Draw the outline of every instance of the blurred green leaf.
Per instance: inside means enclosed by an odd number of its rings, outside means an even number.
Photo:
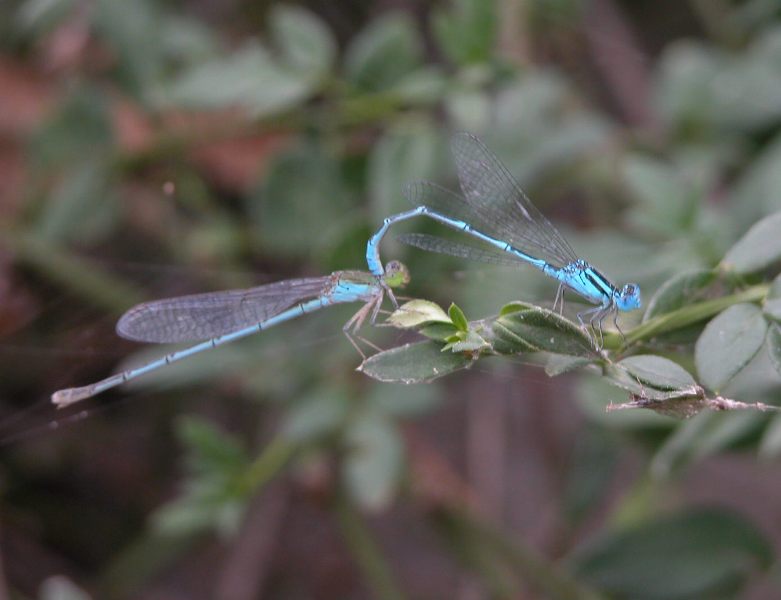
[[[606,496],[611,488],[611,482],[616,473],[619,455],[619,445],[605,432],[592,427],[581,432],[575,439],[567,471],[566,485],[563,498],[565,511],[571,523],[577,524],[590,514],[596,507],[601,506],[600,500]]]
[[[446,75],[436,66],[427,65],[419,68],[404,76],[392,88],[392,92],[405,102],[427,104],[439,101],[446,95],[448,81]]]
[[[771,324],[768,329],[767,338],[769,356],[773,365],[778,373],[781,374],[781,327],[777,324]]]
[[[374,145],[369,158],[368,173],[371,198],[371,216],[373,221],[379,223],[389,215],[412,207],[403,200],[402,191],[405,184],[412,180],[429,178],[434,175],[444,150],[440,136],[431,122],[410,122],[388,132]]]
[[[727,253],[722,262],[722,267],[740,274],[750,274],[764,269],[781,260],[781,237],[779,233],[781,229],[781,211],[763,219],[751,227],[746,233]]]
[[[743,303],[731,306],[710,321],[697,341],[695,348],[695,362],[700,379],[707,387],[719,393],[723,388],[738,372],[744,368],[760,349],[764,341],[767,329],[767,325],[759,308],[752,304]]]
[[[412,386],[397,384],[388,384],[380,386],[374,386],[367,401],[369,405],[381,413],[396,417],[405,417],[416,416],[427,413],[439,405],[441,399],[441,395],[437,386],[426,386],[422,385]]]
[[[188,465],[195,471],[207,472],[223,469],[231,469],[244,466],[248,461],[247,455],[235,437],[220,430],[211,422],[198,417],[186,416],[177,420],[176,427],[177,438],[186,446],[188,453]]]
[[[336,43],[329,29],[315,14],[300,7],[288,5],[275,5],[270,15],[270,29],[277,46],[280,50],[285,65],[295,71],[316,77],[323,77],[332,69],[336,55]]]
[[[117,60],[117,75],[128,91],[138,97],[144,97],[147,91],[163,80],[166,67],[162,51],[163,41],[165,37],[163,11],[160,5],[150,0],[135,0],[129,3],[122,0],[96,0],[93,21],[96,31],[108,47],[112,49]]]
[[[504,354],[528,351],[530,349],[574,356],[593,357],[594,353],[591,338],[578,326],[553,311],[531,306],[509,313],[505,312],[507,308],[518,305],[517,302],[502,308],[502,315],[493,322],[493,329],[497,339],[504,345],[495,345],[496,350]]]
[[[224,535],[234,533],[240,522],[249,499],[238,484],[249,465],[249,460],[244,450],[235,437],[219,430],[211,423],[201,418],[187,417],[179,420],[177,424],[177,434],[186,448],[186,461],[188,473],[183,493],[157,510],[153,516],[153,524],[156,530],[167,535],[187,535],[206,530],[214,529]]]
[[[25,0],[20,6],[16,15],[16,20],[20,28],[25,32],[40,36],[50,31],[70,15],[72,8],[75,3],[74,0]]]
[[[73,166],[50,194],[38,217],[36,225],[37,234],[44,240],[56,242],[71,241],[81,243],[88,243],[104,238],[112,233],[118,217],[118,200],[113,187],[113,181],[108,165],[103,160],[86,160],[82,164]]]
[[[313,393],[306,397],[295,402],[293,406],[287,411],[282,429],[286,438],[294,442],[312,442],[323,436],[334,433],[346,420],[350,405],[347,397],[342,390],[326,388]]]
[[[696,270],[676,274],[660,286],[650,300],[642,320],[646,322],[657,316],[677,310],[697,299],[701,299],[701,293],[716,279],[716,272],[709,270]]]
[[[217,108],[244,107],[256,118],[291,109],[307,99],[317,87],[318,81],[311,73],[303,74],[292,71],[277,63],[266,50],[257,44],[247,43],[244,47],[223,58],[215,59],[190,67],[164,87],[160,88],[158,101],[164,104],[172,104],[190,108]]]
[[[760,153],[749,162],[739,175],[737,181],[729,188],[729,206],[740,207],[739,217],[755,219],[762,215],[781,211],[781,135],[776,135],[771,141],[764,145]]]
[[[677,232],[684,232],[690,229],[696,216],[700,198],[700,194],[691,184],[684,180],[681,174],[671,166],[657,160],[638,155],[627,157],[624,163],[624,179],[631,193],[638,203],[629,213],[629,219],[634,228],[667,237],[673,236]]]
[[[723,511],[702,509],[653,519],[604,536],[581,550],[575,557],[576,569],[580,576],[607,593],[636,600],[693,600],[699,598],[731,597],[757,568],[766,569],[773,560],[772,550],[767,540],[758,529],[737,515]]]
[[[424,341],[405,345],[377,353],[364,361],[358,370],[379,381],[411,384],[428,382],[437,378],[468,367],[472,362],[471,357],[459,353],[443,352],[441,345],[430,341]]]
[[[761,438],[759,445],[758,453],[761,458],[765,460],[775,460],[781,453],[781,415],[776,415],[770,421]]]
[[[408,16],[402,13],[391,13],[374,20],[352,40],[346,51],[345,66],[347,77],[352,84],[361,89],[369,91],[381,91],[393,87],[407,74],[419,67],[422,61],[422,44],[414,23]]]
[[[113,138],[108,103],[106,97],[95,88],[84,86],[66,94],[50,117],[46,118],[30,139],[30,149],[35,166],[40,169],[48,169],[81,162],[90,157],[98,157],[105,159],[113,143]]]
[[[269,254],[281,256],[321,256],[324,250],[333,246],[345,227],[345,223],[333,217],[350,213],[352,201],[344,186],[338,166],[334,160],[319,144],[307,143],[295,147],[273,159],[266,177],[257,191],[248,198],[250,213],[257,224],[258,232],[257,240]]]
[[[651,463],[651,471],[655,477],[668,478],[673,472],[683,469],[689,464],[705,458],[732,446],[754,434],[767,417],[758,411],[722,412],[703,411],[683,423],[663,443],[656,452]]]
[[[360,413],[350,425],[346,433],[347,452],[343,460],[345,483],[353,499],[362,507],[369,510],[379,510],[386,507],[393,499],[401,476],[404,454],[404,445],[396,429],[388,419],[376,412],[367,410]]]
[[[433,30],[439,45],[450,60],[457,64],[463,65],[476,62],[487,62],[491,59],[496,41],[498,26],[496,1],[491,0],[455,0],[447,7],[433,13]]]

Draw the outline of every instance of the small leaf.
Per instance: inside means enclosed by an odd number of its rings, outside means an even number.
[[[720,598],[733,597],[735,591],[759,568],[768,568],[773,556],[770,544],[760,531],[747,521],[733,513],[711,509],[686,512],[649,520],[619,531],[609,533],[582,549],[575,558],[576,569],[579,576],[612,597],[631,598],[635,600],[680,600],[696,598]]]
[[[458,331],[452,323],[448,322],[449,323],[433,323],[425,326],[419,330],[419,333],[430,339],[442,342],[447,341],[458,333]]]
[[[627,159],[624,165],[624,174],[627,185],[639,203],[630,214],[630,219],[635,226],[659,234],[669,235],[671,231],[685,231],[689,229],[696,214],[699,202],[699,193],[670,165],[638,155]]]
[[[453,324],[461,331],[467,332],[469,328],[469,325],[465,315],[461,309],[453,302],[448,309],[448,314]]]
[[[379,91],[390,88],[421,64],[423,51],[420,38],[412,20],[404,14],[396,13],[387,15],[371,21],[370,25],[356,36],[347,49],[345,57],[345,66],[348,78],[356,87],[371,91]]]
[[[346,434],[347,452],[343,460],[345,483],[353,498],[365,509],[378,510],[387,506],[392,500],[401,475],[404,447],[398,433],[389,420],[381,415],[372,411],[365,411],[352,423]]]
[[[767,338],[769,357],[777,372],[781,375],[781,327],[777,324],[771,324],[768,329]]]
[[[635,355],[622,360],[618,364],[625,369],[642,383],[661,390],[679,390],[686,389],[696,386],[696,382],[690,374],[678,364],[668,359],[653,355]]]
[[[292,69],[318,77],[325,75],[333,65],[336,54],[336,44],[328,27],[313,13],[300,7],[288,5],[278,5],[273,8],[270,17],[270,30],[283,56],[285,63]]]
[[[498,317],[493,324],[493,330],[497,338],[504,342],[508,346],[501,351],[495,344],[495,349],[501,353],[526,351],[530,348],[536,350],[578,356],[593,357],[594,353],[590,337],[577,325],[550,310],[535,307],[525,310],[520,310]]]
[[[545,366],[545,371],[548,376],[553,377],[563,374],[587,365],[591,364],[591,360],[583,357],[554,354],[551,353]]]
[[[487,341],[475,331],[469,331],[456,341],[450,343],[443,347],[442,351],[450,350],[453,352],[472,352],[472,353],[490,349],[491,347]]]
[[[282,431],[288,440],[295,442],[310,442],[316,439],[334,432],[346,419],[349,409],[349,403],[344,393],[336,389],[326,389],[295,403],[286,416]]]
[[[718,315],[708,323],[697,341],[695,348],[695,361],[700,380],[711,389],[718,392],[754,357],[763,344],[767,329],[767,325],[758,307],[752,304],[743,303],[732,306]]]
[[[461,369],[467,368],[473,362],[471,357],[461,354],[441,351],[441,346],[434,342],[426,341],[405,345],[378,353],[370,357],[361,364],[359,370],[378,381],[404,383],[410,384],[427,382]]]
[[[257,45],[250,44],[226,57],[195,65],[184,72],[161,91],[161,102],[193,108],[227,108],[241,106],[251,111],[253,116],[260,117],[289,109],[307,99],[319,81],[309,75],[302,75],[284,67],[276,62],[265,49]]]
[[[751,227],[748,231],[727,253],[722,262],[722,267],[743,274],[750,274],[765,269],[781,259],[781,212],[766,217]]]
[[[646,311],[643,317],[643,323],[656,316],[674,311],[688,304],[693,300],[701,296],[702,290],[711,284],[716,277],[716,272],[708,270],[696,270],[677,274],[662,284],[650,300]]]
[[[498,28],[497,7],[496,3],[483,0],[456,0],[445,10],[435,12],[433,16],[433,30],[438,43],[449,59],[458,64],[464,65],[479,62],[488,62],[491,58]]]
[[[781,323],[781,275],[779,275],[773,282],[763,306],[763,312],[767,318],[769,318],[777,322]]]
[[[770,422],[764,432],[761,439],[758,453],[761,458],[765,460],[775,460],[781,453],[781,415],[776,415]]]
[[[377,410],[385,414],[396,417],[410,417],[428,413],[436,407],[442,399],[442,394],[437,386],[403,386],[403,384],[389,384],[380,386],[374,386],[367,402]]]
[[[418,327],[425,324],[438,323],[452,325],[451,319],[439,305],[431,301],[417,299],[405,303],[396,310],[387,318],[386,323],[397,328],[406,329]]]

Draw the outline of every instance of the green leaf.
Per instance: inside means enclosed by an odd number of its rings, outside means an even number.
[[[554,354],[550,354],[545,366],[545,371],[548,376],[554,377],[591,364],[591,360],[587,358],[574,356]]]
[[[338,164],[316,143],[305,143],[277,156],[272,162],[267,175],[259,188],[250,196],[248,208],[258,230],[258,241],[266,251],[275,255],[301,257],[322,255],[323,251],[334,246],[342,233],[344,224],[330,216],[347,214],[353,206],[341,177]]]
[[[352,84],[359,88],[370,91],[379,91],[387,89],[398,83],[404,76],[420,66],[423,54],[421,41],[412,19],[401,13],[387,15],[371,21],[367,28],[358,34],[347,48],[345,59],[345,67],[348,78]]]
[[[757,353],[763,344],[767,329],[767,325],[759,308],[752,304],[743,303],[731,306],[709,322],[697,341],[695,348],[695,361],[700,380],[712,390],[719,392]]]
[[[703,290],[709,286],[716,278],[716,272],[708,270],[695,270],[677,274],[662,284],[650,300],[646,311],[643,317],[643,323],[659,315],[669,313],[685,306],[697,299],[701,299]]]
[[[58,103],[56,112],[44,122],[31,138],[29,147],[36,168],[45,169],[82,162],[90,157],[104,160],[109,149],[114,143],[111,126],[111,119],[106,95],[95,89],[88,87],[78,87]]]
[[[226,469],[231,469],[245,465],[248,459],[246,453],[235,437],[220,430],[211,422],[202,418],[189,416],[179,418],[176,423],[176,433],[178,438],[187,448],[190,454],[189,465],[197,470]]]
[[[775,415],[772,419],[763,433],[759,446],[758,454],[764,460],[775,460],[781,453],[781,415]]]
[[[428,413],[439,405],[442,397],[437,386],[406,386],[402,384],[388,384],[380,386],[374,386],[368,400],[368,404],[381,413],[396,417],[413,417]]]
[[[406,183],[412,180],[434,178],[443,153],[442,139],[432,123],[416,121],[390,130],[374,145],[369,156],[368,175],[371,203],[372,220],[379,223],[389,215],[409,207],[403,200],[402,191]]]
[[[497,339],[504,344],[494,346],[497,351],[504,354],[528,351],[543,351],[576,356],[593,357],[594,351],[590,337],[579,327],[555,312],[537,307],[503,314],[494,321],[493,330]]]
[[[436,11],[433,16],[433,30],[438,43],[451,61],[462,65],[478,62],[487,62],[492,58],[497,35],[498,23],[496,14],[497,6],[495,2],[483,0],[454,0],[448,9]]]
[[[385,322],[390,325],[399,328],[405,329],[418,327],[425,324],[434,323],[440,323],[452,325],[451,319],[439,305],[431,301],[417,299],[405,303],[392,313]]]
[[[116,195],[113,191],[111,177],[108,166],[104,160],[86,160],[85,162],[68,170],[64,178],[50,195],[38,218],[36,229],[41,238],[54,242],[75,241],[85,243],[102,239],[111,234],[118,217],[118,205]]]
[[[692,376],[678,364],[668,359],[654,355],[635,355],[622,360],[618,364],[641,383],[662,390],[684,390],[697,385]]]
[[[624,177],[629,190],[639,203],[630,213],[630,220],[633,226],[653,233],[668,236],[677,231],[682,232],[690,229],[698,210],[700,194],[671,166],[644,156],[637,155],[627,159],[624,164]]]
[[[265,116],[293,108],[308,98],[318,85],[318,80],[309,74],[303,75],[277,64],[265,49],[255,44],[248,44],[225,58],[216,59],[191,67],[160,91],[159,102],[191,108],[216,108],[245,107],[255,118]]]
[[[296,402],[286,415],[282,430],[287,439],[294,442],[311,442],[336,431],[346,420],[349,410],[349,403],[347,397],[340,389],[325,389]]]
[[[441,351],[441,346],[434,342],[427,341],[408,344],[395,348],[377,353],[364,361],[358,369],[378,381],[413,384],[428,382],[437,378],[468,367],[473,362],[470,356],[462,354]]]
[[[419,330],[419,333],[430,339],[443,342],[457,335],[458,329],[451,323],[432,323],[425,326]]]
[[[751,274],[762,270],[781,260],[781,220],[781,212],[769,216],[754,224],[742,238],[728,251],[721,264],[723,268],[734,271],[740,274]]]
[[[773,365],[778,373],[781,374],[781,327],[777,324],[771,324],[768,329],[767,338],[769,356]]]
[[[461,331],[454,336],[455,339],[451,341],[442,348],[443,353],[449,350],[453,352],[468,352],[473,353],[491,349],[491,345],[479,334],[475,331],[471,330],[466,332]]]
[[[365,411],[351,424],[346,434],[347,452],[343,460],[343,472],[346,486],[352,497],[362,508],[369,510],[379,510],[386,507],[393,499],[400,479],[404,456],[403,452],[404,446],[397,431],[390,420],[373,411]]]
[[[465,315],[461,309],[454,303],[451,304],[448,310],[448,314],[453,324],[461,331],[465,332],[469,330],[469,325]]]
[[[781,322],[781,274],[775,278],[772,284],[767,296],[763,304],[763,312],[766,317],[777,322]]]
[[[581,550],[575,557],[576,571],[585,580],[609,595],[637,600],[691,600],[695,598],[713,598],[732,597],[757,568],[766,569],[773,559],[771,546],[760,531],[741,517],[725,511],[701,509],[650,520],[616,532],[609,533]]]
[[[328,27],[313,13],[300,7],[289,5],[277,5],[272,10],[270,17],[270,30],[287,66],[298,72],[316,77],[323,77],[329,72],[334,63],[336,55],[336,43]]]
[[[162,52],[164,33],[162,26],[164,22],[161,6],[151,0],[135,0],[131,3],[120,0],[96,0],[92,17],[95,31],[117,62],[118,78],[130,92],[140,97],[149,89],[163,80],[166,66]]]

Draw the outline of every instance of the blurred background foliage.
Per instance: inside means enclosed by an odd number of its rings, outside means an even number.
[[[112,392],[80,412],[57,413],[46,404],[52,390],[91,381],[164,352],[117,340],[112,323],[132,304],[147,299],[364,267],[365,241],[384,216],[408,208],[400,192],[409,179],[455,180],[447,145],[451,131],[468,130],[481,135],[579,251],[618,282],[639,281],[647,298],[663,281],[685,270],[713,267],[752,223],[781,209],[781,7],[776,0],[666,2],[603,0],[509,0],[240,2],[123,0],[11,0],[0,5],[0,371],[3,592],[19,598],[520,598],[770,598],[778,595],[781,420],[760,413],[704,414],[683,422],[640,411],[604,412],[626,395],[586,375],[551,379],[522,360],[496,360],[428,386],[381,385],[354,371],[360,360],[339,331],[354,307],[336,307],[185,362]],[[550,302],[556,289],[538,273],[504,271],[406,249],[388,238],[382,254],[404,260],[413,272],[409,295],[461,305],[470,316],[489,316],[509,300]],[[727,386],[726,395],[773,403],[779,392],[778,374],[753,362]],[[366,335],[384,347],[408,340],[396,332],[366,329]],[[419,222],[403,228],[434,232],[435,225]]]

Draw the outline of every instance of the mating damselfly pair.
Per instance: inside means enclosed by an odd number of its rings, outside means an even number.
[[[287,280],[248,289],[206,293],[152,301],[132,308],[121,317],[117,325],[117,333],[126,339],[157,343],[200,342],[193,346],[167,355],[146,365],[119,373],[89,385],[56,391],[51,401],[62,407],[93,396],[150,372],[198,353],[250,335],[305,314],[336,304],[361,302],[365,305],[342,327],[350,342],[363,354],[351,337],[367,319],[374,324],[386,292],[396,306],[392,290],[410,282],[407,267],[393,260],[383,269],[379,251],[380,244],[391,225],[418,216],[425,216],[474,238],[478,243],[468,244],[422,234],[400,235],[401,241],[422,249],[502,265],[532,265],[560,283],[553,306],[563,308],[563,291],[568,288],[596,306],[577,314],[581,327],[591,326],[595,348],[601,350],[602,322],[606,316],[641,307],[640,288],[634,283],[618,288],[587,262],[577,256],[565,239],[543,214],[534,206],[506,167],[476,136],[459,132],[453,138],[452,145],[462,196],[425,180],[407,184],[405,194],[414,206],[411,210],[388,217],[367,243],[366,256],[369,271],[337,271],[328,276]]]

